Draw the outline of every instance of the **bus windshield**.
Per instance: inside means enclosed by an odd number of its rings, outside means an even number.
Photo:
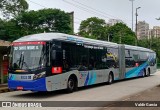
[[[10,69],[17,70],[17,69],[32,70],[42,68],[44,67],[46,62],[45,57],[46,56],[45,53],[45,46],[41,44],[35,44],[37,45],[33,44],[35,45],[14,45],[12,48],[11,56],[10,65]]]

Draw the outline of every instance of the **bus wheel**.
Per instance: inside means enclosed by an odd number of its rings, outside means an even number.
[[[67,84],[67,91],[68,93],[72,93],[77,87],[76,86],[76,82],[74,78],[72,77],[70,77]]]
[[[141,77],[144,78],[146,75],[146,71],[144,69]]]
[[[113,82],[113,74],[111,72],[108,77],[108,84],[112,84]]]
[[[150,69],[148,69],[146,76],[148,76],[146,77],[150,76]]]

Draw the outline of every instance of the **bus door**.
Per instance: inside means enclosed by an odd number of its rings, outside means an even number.
[[[51,52],[51,56],[50,54],[51,58],[51,76],[53,76],[52,79],[52,84],[55,86],[52,86],[52,89],[55,89],[60,88],[61,84],[60,86],[61,82],[61,78],[63,77],[61,77],[63,69],[62,71],[62,61],[63,53],[61,47],[61,42],[59,41],[53,41],[52,43]]]
[[[123,45],[119,45],[119,79],[124,79],[125,77],[125,70],[126,72],[125,65],[125,46]]]
[[[63,57],[61,46],[61,42],[57,41],[54,41],[52,45],[51,52],[51,62],[52,70],[52,74],[55,74],[62,73],[62,55]]]

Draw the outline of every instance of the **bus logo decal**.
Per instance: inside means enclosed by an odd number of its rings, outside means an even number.
[[[89,74],[88,72],[84,85],[87,86],[87,85],[89,78]]]
[[[15,80],[15,75],[11,74],[9,78],[11,80]]]

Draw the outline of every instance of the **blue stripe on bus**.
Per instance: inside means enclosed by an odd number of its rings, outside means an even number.
[[[9,89],[13,89],[16,90],[18,86],[22,86],[23,88],[23,90],[40,91],[47,91],[46,87],[46,83],[45,78],[41,78],[36,80],[30,81],[25,81],[11,80],[9,78],[8,83],[8,85]]]
[[[89,71],[86,78],[84,85],[85,86],[95,84],[97,77],[97,75],[95,71]]]
[[[115,81],[120,79],[118,77],[113,79],[115,80]]]
[[[88,85],[90,85],[95,84],[96,78],[96,72],[94,71],[89,71],[90,75],[89,82],[88,80]]]
[[[95,84],[97,77],[97,75],[95,71],[93,71],[93,78],[91,82],[93,84]]]
[[[145,63],[141,65],[138,67],[134,68],[131,70],[127,72],[126,71],[125,78],[130,78],[140,76],[144,75],[143,74],[144,67],[145,69],[148,65],[148,62],[145,62]]]
[[[88,84],[89,76],[89,72],[88,72],[84,85],[85,86],[89,85]]]
[[[88,81],[88,85],[89,85],[93,84],[91,83],[93,76],[92,72],[89,72],[90,76]]]

